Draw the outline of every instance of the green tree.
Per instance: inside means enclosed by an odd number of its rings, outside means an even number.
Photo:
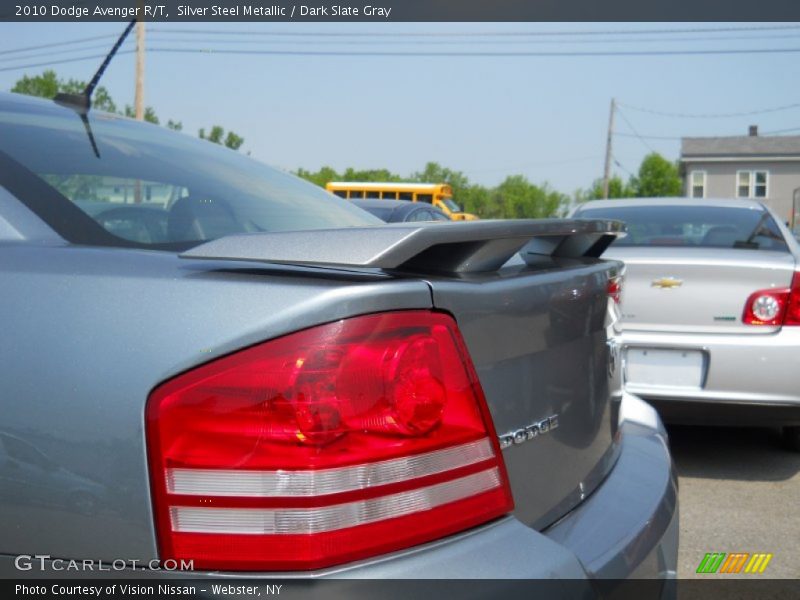
[[[393,173],[387,169],[377,169],[359,170],[349,167],[341,174],[341,181],[384,182],[397,182],[405,180],[400,175]]]
[[[224,128],[218,125],[213,125],[208,135],[203,127],[200,129],[198,134],[200,138],[218,144],[234,150],[238,150],[244,142],[244,138],[231,131],[225,132]]]
[[[549,188],[547,184],[540,186],[531,183],[523,175],[510,175],[491,194],[492,207],[490,210],[491,216],[502,218],[543,218],[563,215],[569,201],[568,197]]]
[[[423,171],[412,174],[411,178],[416,181],[423,183],[446,183],[452,187],[455,195],[457,191],[462,191],[470,186],[468,178],[462,172],[452,170],[442,166],[435,162],[427,162]]]
[[[11,91],[23,94],[51,99],[59,93],[79,94],[83,92],[87,84],[83,81],[72,79],[66,80],[58,77],[55,71],[47,69],[41,75],[31,76],[24,76],[16,82]],[[129,105],[125,105],[124,109],[120,112],[104,86],[98,86],[94,91],[92,99],[92,107],[98,110],[124,115],[131,118],[135,117],[135,109]],[[213,126],[209,137],[204,136],[204,129],[200,129],[200,137],[236,150],[240,148],[244,142],[244,138],[232,131],[226,132],[221,126]],[[158,125],[160,121],[153,107],[146,106],[143,120]],[[166,124],[167,128],[177,131],[182,131],[183,127],[182,122],[169,119]]]
[[[644,158],[640,166],[637,177],[632,179],[632,183],[638,197],[672,197],[681,195],[682,188],[681,181],[677,166],[657,153],[651,153]]]
[[[294,173],[298,176],[322,187],[331,181],[387,182],[393,182],[408,181],[408,178],[404,178],[386,169],[374,169],[360,170],[349,167],[343,172],[339,173],[330,166],[324,166],[315,172],[300,168]]]
[[[432,183],[447,183],[453,188],[454,200],[462,206],[465,211],[475,214],[482,218],[535,218],[563,216],[569,205],[569,197],[552,189],[546,184],[539,186],[531,183],[522,175],[509,176],[499,186],[492,188],[470,183],[467,177],[461,172],[444,167],[434,162],[428,162],[422,171],[416,172],[407,177],[402,177],[386,169],[359,170],[348,167],[343,173],[339,173],[331,167],[325,166],[316,171],[311,171],[301,168],[294,173],[300,177],[322,187],[330,181],[374,181],[378,182],[405,181]]]
[[[329,181],[340,181],[340,176],[332,167],[324,166],[316,172],[308,171],[302,168],[297,170],[296,175],[304,179],[321,187],[324,187]]]
[[[453,191],[453,200],[467,212],[474,213],[480,216],[484,203],[488,201],[488,190],[479,186],[473,186],[463,172],[452,170],[435,162],[427,162],[423,171],[412,173],[410,180],[422,183],[444,183],[450,185]]]
[[[152,123],[157,125],[161,123],[153,108],[147,105],[144,112],[144,121]],[[135,118],[135,109],[129,105],[126,105],[124,109],[124,115],[129,118]]]
[[[86,87],[86,82],[73,79],[66,80],[58,78],[54,70],[45,70],[42,74],[30,77],[25,75],[15,83],[11,90],[13,92],[34,96],[52,99],[59,93],[79,94],[83,92]],[[116,113],[118,109],[104,86],[98,86],[94,91],[91,105],[99,110]]]
[[[454,192],[454,200],[463,207],[464,211],[485,218],[489,217],[488,212],[490,201],[490,190],[484,186],[477,184],[472,184],[461,189],[458,193]]]
[[[636,197],[637,191],[632,180],[626,182],[616,175],[609,179],[609,199]],[[603,199],[603,178],[595,180],[589,190],[581,195],[582,201],[598,199]]]

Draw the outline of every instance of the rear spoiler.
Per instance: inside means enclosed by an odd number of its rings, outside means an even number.
[[[599,257],[613,240],[625,234],[625,225],[619,221],[578,219],[529,219],[525,220],[486,220],[451,223],[406,223],[367,227],[231,235],[199,245],[181,254],[181,258],[247,261],[310,266],[372,268],[420,272],[472,273],[497,270],[518,252],[527,263],[539,262],[543,257],[562,257],[566,258]]]

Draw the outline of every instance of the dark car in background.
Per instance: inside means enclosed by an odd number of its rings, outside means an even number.
[[[349,202],[223,147],[129,119],[4,93],[0,97],[0,308],[4,320],[0,359],[0,398],[3,438],[36,449],[44,473],[16,483],[19,497],[0,496],[0,575],[32,577],[51,562],[20,574],[13,558],[22,554],[143,564],[170,559],[193,562],[192,578],[259,577],[486,578],[505,590],[503,579],[569,578],[585,580],[585,591],[613,588],[618,577],[671,578],[676,570],[678,525],[676,477],[662,424],[652,407],[622,390],[615,334],[620,263],[601,259],[602,250],[624,229],[612,220],[536,220],[385,224]],[[29,477],[6,452],[2,477]],[[77,490],[108,490],[88,503],[70,500]]]
[[[411,201],[401,200],[364,199],[360,200],[351,200],[352,204],[368,212],[385,222],[392,223],[401,222],[452,221],[449,217],[437,208],[423,203],[416,203]]]

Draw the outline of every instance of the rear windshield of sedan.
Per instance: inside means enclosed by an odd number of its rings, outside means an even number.
[[[9,96],[0,97],[0,184],[23,202],[68,241],[81,244],[128,246],[179,250],[230,234],[350,227],[377,224],[381,221],[318,187],[253,160],[233,150],[160,127],[90,110],[85,123],[76,111],[53,103]]]
[[[729,207],[684,206],[626,206],[582,209],[575,216],[579,218],[599,218],[619,220],[627,224],[628,235],[613,242],[617,246],[703,246],[707,247],[757,249],[776,251],[788,251],[785,241],[774,220],[768,212],[757,209]]]

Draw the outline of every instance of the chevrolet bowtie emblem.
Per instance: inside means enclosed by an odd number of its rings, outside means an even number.
[[[681,286],[683,282],[682,280],[670,277],[667,277],[659,279],[653,280],[651,284],[652,287],[657,287],[663,289],[669,289],[679,287]]]

